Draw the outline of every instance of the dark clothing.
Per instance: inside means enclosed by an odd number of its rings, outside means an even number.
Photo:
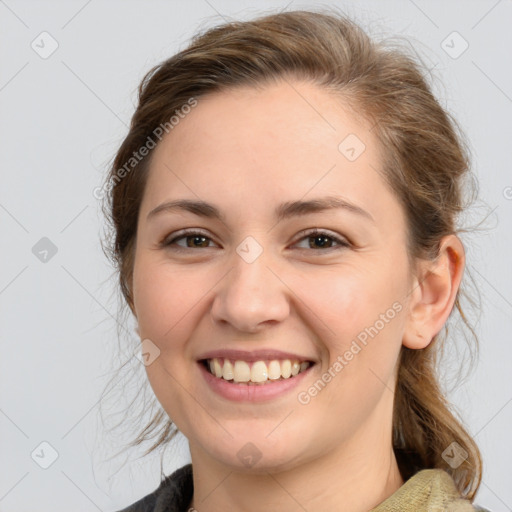
[[[441,469],[426,469],[418,472],[410,478],[392,495],[370,512],[491,512],[472,504],[468,501],[461,498],[450,475]],[[170,475],[163,480],[157,490],[119,512],[189,512],[193,493],[192,464],[187,464]]]
[[[193,495],[192,464],[187,464],[165,478],[161,483],[157,490],[128,507],[118,512],[188,512]]]

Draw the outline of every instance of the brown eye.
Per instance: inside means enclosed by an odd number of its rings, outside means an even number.
[[[307,248],[316,250],[327,249],[345,248],[351,245],[345,240],[339,237],[324,231],[314,230],[305,235],[300,241],[308,240],[308,246]]]
[[[300,249],[312,249],[318,252],[326,252],[331,250],[350,247],[349,242],[342,238],[325,231],[315,230],[306,233],[295,245],[307,241],[307,246]],[[175,250],[200,249],[210,248],[212,240],[203,233],[195,231],[182,231],[179,235],[173,238],[164,240],[161,244],[162,247],[168,247]],[[179,242],[183,240],[185,240],[185,244]]]
[[[209,244],[212,240],[204,234],[200,232],[192,231],[182,231],[179,235],[172,238],[167,238],[161,243],[161,247],[171,247],[177,250],[185,250],[189,248],[207,248],[211,247]],[[177,243],[185,239],[185,244],[181,243]]]
[[[316,244],[318,247],[323,248],[331,247],[334,241],[331,237],[324,235],[315,235],[309,237],[309,244],[310,248],[317,248],[313,246]]]
[[[186,239],[187,243],[187,247],[207,247],[208,245],[208,238],[204,236],[200,235],[187,235],[189,236],[180,237]],[[179,238],[175,240],[179,240],[181,238]]]

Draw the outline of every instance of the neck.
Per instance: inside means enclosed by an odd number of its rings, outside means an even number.
[[[193,465],[194,497],[191,506],[198,512],[225,512],[225,510],[241,510],[248,512],[267,510],[279,510],[283,512],[290,512],[302,509],[311,512],[330,510],[348,510],[352,512],[367,512],[388,498],[404,483],[393,451],[390,447],[383,449],[373,446],[364,453],[344,449],[343,453],[332,451],[324,456],[286,471],[274,472],[270,469],[262,473],[252,474],[221,465],[218,461],[199,456],[200,463],[194,460],[195,450],[191,447]],[[378,440],[379,436],[372,438]]]

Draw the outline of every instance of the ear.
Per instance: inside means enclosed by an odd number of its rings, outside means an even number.
[[[439,333],[446,322],[453,308],[464,270],[465,260],[464,248],[459,238],[454,235],[448,235],[441,240],[438,257],[433,261],[422,260],[418,265],[417,271],[412,283],[410,295],[408,315],[403,337],[403,345],[412,349],[419,349],[427,347],[435,335]]]

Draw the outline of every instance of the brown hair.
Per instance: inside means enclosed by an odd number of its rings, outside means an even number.
[[[187,48],[147,72],[139,88],[139,103],[131,121],[129,132],[118,151],[107,179],[107,217],[111,224],[114,240],[108,252],[119,272],[120,290],[133,312],[131,285],[138,214],[150,166],[151,154],[126,171],[126,164],[137,150],[145,145],[157,127],[167,124],[170,118],[193,98],[232,87],[247,85],[257,87],[288,77],[311,82],[349,101],[356,112],[366,118],[384,149],[383,175],[403,206],[408,222],[409,258],[436,258],[441,237],[456,232],[457,215],[464,210],[464,181],[469,172],[469,151],[455,120],[439,105],[422,73],[426,67],[404,49],[375,42],[355,23],[340,13],[296,11],[266,15],[250,21],[225,23],[195,36]],[[472,501],[480,484],[482,464],[478,447],[459,419],[455,417],[441,390],[437,375],[437,361],[447,334],[437,336],[422,350],[401,349],[393,415],[393,445],[403,478],[407,479],[422,468],[442,468],[452,476],[462,495]],[[146,454],[167,443],[176,433],[176,429],[163,410],[158,406],[149,423],[130,446],[158,437]],[[454,441],[469,454],[459,467],[453,468],[444,461],[443,454]],[[462,311],[458,290],[455,309],[474,335]]]

